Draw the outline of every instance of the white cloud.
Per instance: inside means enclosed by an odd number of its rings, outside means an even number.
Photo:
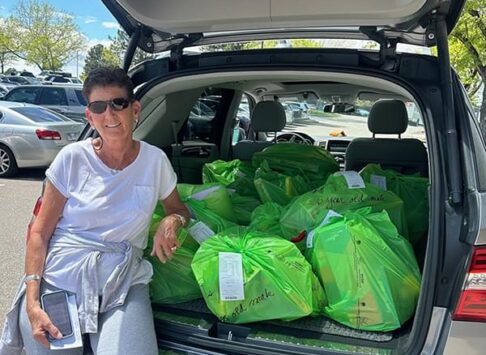
[[[95,17],[91,16],[88,16],[83,18],[85,24],[94,23],[98,21],[99,20]]]
[[[69,18],[73,19],[74,17],[73,15],[63,12],[61,12],[57,11],[59,12],[54,12],[54,15],[63,18],[61,17]]]
[[[114,22],[102,22],[102,26],[109,29],[119,29],[120,27],[118,23]]]

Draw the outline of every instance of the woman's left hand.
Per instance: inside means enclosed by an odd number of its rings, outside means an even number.
[[[176,216],[172,215],[167,215],[161,222],[158,227],[153,239],[153,247],[151,252],[151,256],[157,256],[162,263],[164,263],[172,258],[174,253],[180,245],[176,234],[177,230],[181,225],[180,220]]]

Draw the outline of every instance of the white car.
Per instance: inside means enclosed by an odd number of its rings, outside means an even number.
[[[50,164],[62,147],[77,140],[85,124],[76,122],[49,109],[36,105],[5,101],[0,101],[0,178],[14,176],[20,168],[46,167]]]

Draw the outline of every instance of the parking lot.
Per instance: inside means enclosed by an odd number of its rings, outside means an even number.
[[[27,225],[31,217],[31,213],[36,199],[40,191],[42,182],[44,178],[44,170],[34,169],[28,169],[20,171],[19,175],[11,179],[0,179],[0,224],[1,228],[0,235],[0,242],[2,246],[0,253],[1,262],[0,275],[0,320],[0,333],[3,329],[3,323],[6,313],[11,305],[12,299],[24,270],[24,239]]]

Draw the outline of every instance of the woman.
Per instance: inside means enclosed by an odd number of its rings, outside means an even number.
[[[88,333],[94,353],[113,354],[157,354],[157,347],[147,284],[153,275],[150,263],[142,258],[142,250],[146,247],[149,224],[158,199],[162,201],[167,215],[160,224],[154,238],[152,253],[163,262],[171,258],[179,245],[175,233],[190,217],[176,190],[176,176],[166,155],[158,148],[133,139],[132,132],[140,117],[141,103],[133,99],[133,84],[122,69],[102,68],[91,71],[84,83],[83,92],[89,103],[85,112],[88,122],[99,134],[99,138],[73,143],[62,150],[46,172],[47,179],[42,206],[31,230],[26,249],[25,278],[25,295],[19,298],[20,311],[19,315],[20,335],[16,341],[14,332],[4,332],[0,353],[8,353],[6,349],[20,348],[23,342],[27,353],[44,354],[51,353],[47,336],[62,338],[61,334],[40,306],[40,296],[43,292],[61,289],[76,295],[81,332]],[[55,354],[76,354],[83,351],[79,349],[55,351]],[[15,327],[15,319],[7,318],[6,328]]]

